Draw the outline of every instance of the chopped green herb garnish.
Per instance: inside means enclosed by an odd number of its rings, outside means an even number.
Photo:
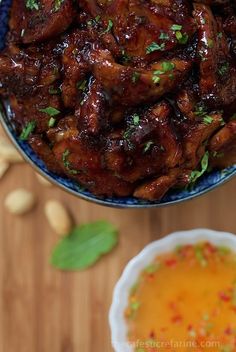
[[[26,126],[24,128],[20,136],[20,140],[25,141],[26,141],[31,133],[35,130],[36,126],[36,121],[32,121],[28,122]]]
[[[207,41],[207,45],[209,48],[213,48],[214,46],[214,41],[212,39],[208,39]]]
[[[176,32],[176,37],[179,43],[181,44],[185,44],[187,43],[189,38],[187,34],[185,33],[183,33],[179,31]]]
[[[223,36],[223,33],[222,32],[218,32],[217,36],[220,40]]]
[[[209,161],[209,152],[207,151],[204,155],[201,161],[201,168],[200,172],[199,170],[192,171],[192,172],[190,176],[190,183],[195,183],[197,179],[201,177],[207,170]]]
[[[69,160],[68,161],[69,154],[70,156],[70,152],[67,148],[63,153],[62,156],[62,160],[64,165],[69,172],[71,174],[75,175],[79,173],[79,171],[77,170],[71,169],[71,164]]]
[[[163,51],[165,48],[165,43],[161,43],[160,46],[158,43],[154,42],[150,44],[146,49],[146,53],[149,54],[156,51]]]
[[[134,126],[138,126],[140,121],[140,119],[139,115],[135,113],[132,117],[133,119],[133,124]]]
[[[31,10],[39,10],[39,4],[38,0],[26,0],[26,8],[27,8]]]
[[[163,71],[166,72],[173,70],[175,68],[175,64],[169,61],[165,61],[167,62],[163,62],[162,65]]]
[[[169,40],[170,38],[168,34],[164,32],[161,32],[160,37],[159,35],[159,39],[164,40]]]
[[[53,117],[52,116],[49,120],[48,125],[50,128],[54,127],[55,123],[56,123],[56,119]]]
[[[90,26],[94,26],[100,21],[101,17],[99,15],[97,16],[93,19],[87,21],[87,25]]]
[[[160,83],[161,79],[159,76],[153,75],[152,79],[155,84],[156,84]]]
[[[153,274],[160,268],[160,264],[158,263],[153,263],[149,265],[144,269],[145,273],[149,274]]]
[[[57,115],[60,114],[60,111],[53,107],[49,106],[49,107],[42,109],[38,109],[39,111],[47,114],[52,117]]]
[[[145,143],[143,151],[144,151],[144,153],[148,152],[151,148],[152,145],[153,147],[154,143],[153,141],[149,141]]]
[[[64,1],[65,0],[54,0],[54,11],[57,12],[60,8],[62,4]]]
[[[208,125],[212,123],[214,120],[212,117],[207,115],[208,116],[204,116],[203,119],[204,124]]]
[[[140,79],[141,74],[138,72],[134,72],[132,75],[132,82],[135,83]]]
[[[181,31],[182,29],[182,25],[175,24],[171,26],[171,29],[174,31]]]
[[[218,72],[221,76],[223,76],[228,73],[229,69],[229,63],[224,63],[219,67]]]
[[[81,81],[80,80],[77,84],[77,89],[84,91],[86,90],[87,85],[87,81],[85,80]]]
[[[49,94],[53,95],[57,95],[61,93],[61,90],[59,89],[60,88],[56,89],[52,87],[49,87]]]
[[[110,19],[109,18],[108,25],[105,31],[102,32],[102,34],[105,34],[110,32],[113,27],[113,21]]]

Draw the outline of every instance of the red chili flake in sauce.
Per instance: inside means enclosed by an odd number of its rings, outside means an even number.
[[[224,332],[226,335],[232,335],[233,332],[231,328],[229,327],[227,327]]]
[[[166,266],[171,267],[175,266],[177,264],[177,260],[173,258],[169,259],[168,258],[165,262]]]
[[[231,299],[231,297],[224,292],[219,292],[219,298],[223,301],[225,302],[229,302]]]
[[[183,319],[181,315],[180,314],[173,316],[171,319],[172,323],[180,323]]]

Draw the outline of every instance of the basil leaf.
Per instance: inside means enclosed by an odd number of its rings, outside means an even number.
[[[56,268],[63,270],[79,270],[87,268],[91,266],[104,254],[110,252],[117,243],[118,239],[118,233],[114,226],[108,222],[104,221],[98,221],[96,222],[82,225],[73,229],[71,233],[60,241],[53,251],[51,259],[51,264]]]

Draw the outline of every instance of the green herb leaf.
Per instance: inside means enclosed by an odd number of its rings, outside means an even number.
[[[54,127],[55,123],[56,123],[56,119],[53,117],[51,117],[48,122],[48,126],[51,128]]]
[[[203,120],[204,124],[208,125],[212,123],[214,119],[210,116],[207,115],[203,117]]]
[[[158,43],[154,42],[150,44],[146,49],[146,53],[149,54],[156,51],[163,51],[165,48],[165,43],[163,43],[159,45]]]
[[[84,92],[86,90],[87,86],[87,80],[81,80],[83,81],[79,81],[77,84],[77,88],[78,90],[82,90]]]
[[[47,114],[52,117],[56,116],[56,115],[60,114],[60,111],[53,107],[49,106],[49,107],[42,109],[38,109],[39,111]]]
[[[159,35],[159,39],[164,40],[169,40],[170,39],[168,34],[164,32],[161,32],[160,37]]]
[[[105,28],[107,29],[100,34],[105,34],[110,32],[113,27],[113,21],[110,19],[109,19],[107,28]]]
[[[140,79],[141,74],[138,72],[133,72],[132,77],[132,82],[135,83]]]
[[[200,171],[196,170],[197,171],[192,171],[191,175],[190,176],[190,183],[195,183],[197,179],[203,175],[207,170],[209,162],[209,152],[207,151],[204,155],[201,161],[201,169]]]
[[[24,128],[20,136],[20,140],[25,141],[26,141],[31,133],[35,130],[36,126],[36,121],[30,121]]]
[[[187,43],[189,38],[187,34],[185,33],[183,33],[179,31],[176,32],[176,37],[179,43],[181,44],[185,44]]]
[[[39,10],[39,2],[36,0],[26,0],[26,8],[27,8],[31,10]]]
[[[55,267],[62,270],[79,270],[87,268],[91,266],[103,255],[111,251],[118,242],[118,233],[114,226],[108,222],[104,221],[98,221],[96,222],[87,224],[74,228],[70,234],[61,240],[52,253],[51,264]]]
[[[182,29],[182,25],[175,24],[171,26],[171,29],[174,31],[181,31]]]
[[[148,152],[151,148],[152,145],[154,145],[154,142],[153,141],[149,141],[145,143],[143,151],[144,153]]]
[[[133,124],[134,126],[138,126],[140,121],[140,119],[139,115],[135,113],[132,117],[133,119]]]
[[[229,69],[229,65],[230,67],[229,63],[225,62],[227,63],[224,63],[219,67],[218,72],[221,76],[223,76],[228,73]]]
[[[175,68],[175,64],[169,61],[166,61],[162,63],[162,67],[164,72],[167,72],[173,70]]]
[[[75,175],[79,173],[79,171],[71,168],[71,164],[69,160],[68,161],[69,154],[70,156],[70,151],[67,149],[63,152],[62,157],[62,161],[65,167],[68,171],[70,174]]]
[[[57,12],[60,8],[62,4],[64,1],[65,0],[55,0],[54,3],[54,11]]]

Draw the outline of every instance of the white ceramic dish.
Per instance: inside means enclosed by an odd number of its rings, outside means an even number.
[[[206,229],[196,229],[194,230],[176,232],[169,235],[164,238],[151,243],[147,246],[135,257],[129,262],[125,269],[114,290],[113,301],[109,315],[109,319],[112,337],[112,345],[115,351],[116,352],[134,352],[134,348],[129,343],[127,339],[127,326],[124,317],[124,312],[128,304],[129,293],[131,288],[136,282],[141,271],[151,263],[157,255],[172,251],[179,245],[194,244],[200,242],[207,241],[217,246],[225,246],[236,252],[236,235],[224,232],[220,232]]]

